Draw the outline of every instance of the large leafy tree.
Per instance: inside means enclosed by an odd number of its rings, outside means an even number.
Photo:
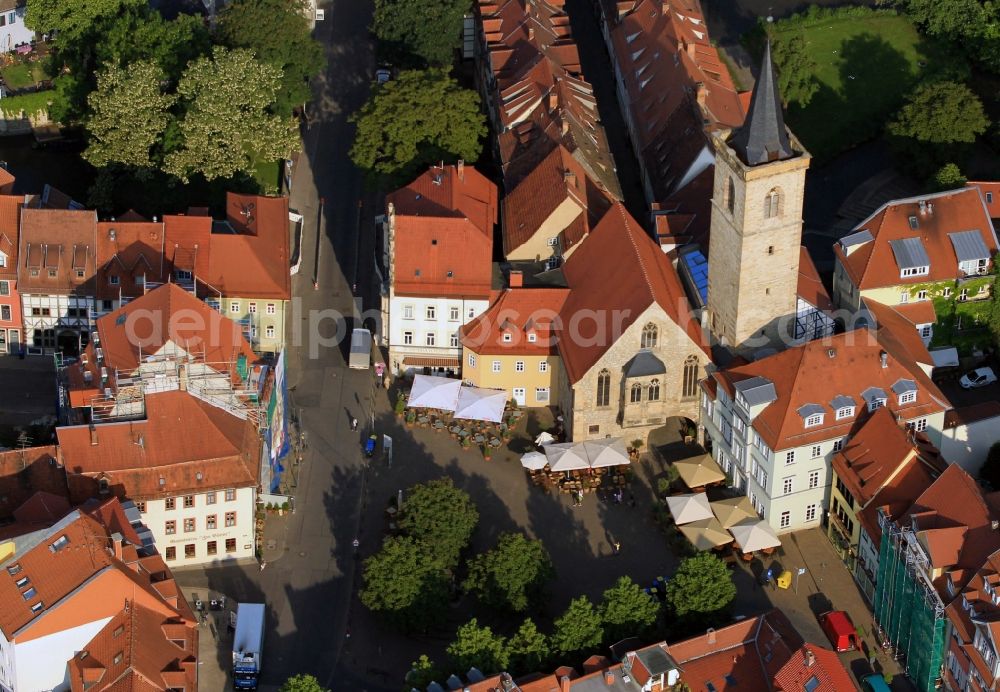
[[[511,670],[516,673],[525,673],[540,670],[551,655],[548,639],[544,633],[540,632],[534,622],[529,618],[524,620],[518,629],[508,641],[507,648]]]
[[[489,627],[478,625],[477,619],[473,618],[457,630],[455,639],[446,649],[453,668],[464,672],[473,666],[487,675],[499,673],[507,667],[508,657],[505,640],[502,636],[493,633]]]
[[[364,585],[360,595],[361,602],[368,608],[403,630],[418,630],[434,624],[441,619],[448,598],[447,583],[440,569],[428,559],[426,547],[412,537],[390,537],[384,542],[380,551],[365,561],[363,576]]]
[[[425,63],[431,65],[450,65],[461,43],[464,14],[470,10],[470,0],[376,0],[372,28],[387,59],[416,66]]]
[[[182,144],[166,156],[166,170],[185,181],[194,173],[199,173],[208,180],[230,177],[241,171],[251,172],[258,161],[271,161],[288,157],[298,144],[298,135],[294,120],[273,113],[275,97],[281,81],[280,68],[258,62],[249,51],[216,47],[211,58],[199,58],[188,67],[178,85],[178,91],[186,111],[180,126]]]
[[[325,62],[321,44],[312,38],[303,0],[243,0],[229,3],[219,16],[216,36],[226,47],[251,49],[259,60],[282,70],[282,83],[277,95],[277,112],[287,115],[310,99],[309,81],[323,69]]]
[[[174,100],[173,96],[161,92],[163,73],[159,66],[147,61],[134,62],[127,70],[111,64],[98,77],[98,88],[89,97],[91,114],[87,121],[89,143],[83,157],[95,166],[102,167],[114,162],[142,169],[152,168],[157,164],[151,153],[159,141],[170,119],[169,109]]]
[[[803,107],[807,106],[815,93],[819,90],[820,84],[815,75],[817,68],[816,62],[808,50],[804,29],[800,29],[777,35],[772,50],[772,56],[778,75],[780,92],[786,103],[795,103]]]
[[[891,134],[929,144],[971,143],[989,128],[990,122],[978,97],[964,84],[942,81],[922,85],[916,88],[895,118],[887,127]]]
[[[714,614],[727,607],[736,596],[736,588],[726,564],[712,553],[702,552],[682,561],[673,577],[668,582],[666,588],[666,599],[675,615],[680,617],[691,615]]]
[[[469,563],[469,574],[464,588],[477,594],[482,601],[494,607],[522,613],[529,608],[538,606],[544,598],[546,585],[556,575],[551,560],[542,542],[538,540],[529,540],[523,533],[506,533],[501,535],[496,546],[491,550],[472,559]]]
[[[157,12],[146,6],[120,13],[108,19],[100,29],[100,40],[93,43],[93,49],[98,64],[108,64],[113,62],[124,68],[140,60],[149,60],[154,62],[163,70],[165,77],[173,82],[178,80],[189,62],[209,53],[211,46],[208,30],[200,17],[182,13],[172,20],[166,20]]]
[[[463,88],[443,70],[402,71],[396,78],[377,88],[368,101],[354,116],[357,126],[355,141],[350,153],[352,160],[374,181],[381,180],[391,185],[397,185],[416,175],[425,166],[443,159],[463,158],[470,161],[478,158],[487,132],[485,116],[481,113],[478,93]]]
[[[28,0],[26,7],[25,22],[27,27],[39,33],[55,31],[59,32],[59,41],[71,40],[86,33],[102,18],[112,17],[128,10],[146,5],[146,0]]]
[[[461,551],[467,546],[478,521],[479,515],[468,493],[455,487],[451,479],[443,478],[412,486],[409,490],[399,522],[399,528],[409,536],[423,544],[429,562],[434,562],[439,568],[450,569],[457,565]]]
[[[428,685],[440,677],[442,673],[439,667],[426,655],[422,654],[418,659],[411,664],[411,670],[406,674],[405,681],[407,686],[420,690],[426,689]]]
[[[995,2],[980,0],[883,0],[902,8],[929,35],[954,42],[975,59],[995,71],[1000,68],[1000,9]]]
[[[614,586],[604,591],[600,609],[600,613],[608,642],[616,642],[631,636],[641,636],[650,630],[656,621],[660,610],[660,603],[648,594],[628,576],[621,576]]]
[[[326,688],[322,687],[318,680],[314,676],[306,674],[300,674],[290,678],[280,687],[279,692],[330,692]]]
[[[603,638],[603,629],[601,615],[585,595],[572,600],[567,609],[554,623],[554,631],[550,639],[553,650],[563,654],[573,654],[598,646]]]

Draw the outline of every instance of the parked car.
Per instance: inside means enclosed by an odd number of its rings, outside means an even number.
[[[391,79],[392,74],[391,70],[386,66],[381,66],[375,71],[375,76],[377,84],[383,84],[387,82]]]
[[[845,611],[828,611],[819,616],[820,625],[830,640],[837,652],[851,651],[858,648],[858,640],[855,628],[848,615]]]
[[[884,677],[880,674],[873,674],[864,677],[862,680],[862,689],[866,692],[892,692]]]
[[[989,385],[997,381],[997,376],[990,367],[980,367],[971,372],[967,373],[960,378],[960,384],[962,388],[967,389],[977,388]]]

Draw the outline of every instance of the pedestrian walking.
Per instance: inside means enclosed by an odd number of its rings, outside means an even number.
[[[352,417],[351,424],[351,430],[353,431],[357,431],[358,427],[358,420],[356,417]]]
[[[263,561],[260,562],[259,569],[261,572],[265,569],[267,564],[266,561],[261,560]]]
[[[615,540],[613,543],[614,552],[615,554],[619,554],[621,549],[621,545],[620,541]]]

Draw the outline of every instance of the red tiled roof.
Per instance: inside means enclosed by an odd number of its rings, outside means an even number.
[[[230,193],[226,197],[227,220],[237,233],[212,233],[207,273],[198,275],[199,282],[209,284],[207,296],[219,291],[225,296],[268,298],[288,301],[291,297],[290,278],[288,201],[286,197],[270,197]]]
[[[65,476],[62,467],[56,462],[57,452],[55,446],[50,445],[11,451],[0,452],[0,518],[7,518],[36,492],[41,492],[68,497]]]
[[[507,290],[482,314],[461,328],[462,345],[479,354],[533,354],[542,355],[555,353],[558,336],[555,321],[569,293],[566,288],[513,288]],[[535,334],[535,342],[528,342],[528,336],[531,332]],[[508,343],[504,341],[504,333],[512,337]]]
[[[37,209],[24,207],[21,212],[19,251],[18,289],[22,293],[64,294],[79,291],[87,292],[95,272],[96,213],[92,211]]]
[[[24,197],[20,195],[0,195],[0,251],[6,255],[6,265],[0,268],[0,278],[9,279],[16,279],[18,270],[20,219],[20,211],[24,202]]]
[[[915,325],[933,324],[938,321],[932,300],[924,300],[891,306],[891,309],[898,313],[903,317]]]
[[[394,206],[395,215],[393,283],[396,295],[410,295],[486,297],[490,293],[492,278],[493,227],[497,217],[497,192],[495,186],[469,166],[460,174],[455,166],[443,167],[433,167],[409,185],[389,195],[386,201]]]
[[[820,278],[817,270],[808,251],[804,245],[800,249],[799,274],[797,288],[797,296],[820,310],[827,311],[833,310],[833,304]]]
[[[165,236],[163,223],[113,221],[115,222],[98,222],[96,236],[96,256],[98,267],[96,281],[96,296],[100,299],[114,300],[121,297],[134,298],[143,294],[144,286],[140,279],[151,282],[164,282],[164,248]],[[115,285],[111,283],[112,276],[118,281]]]
[[[211,250],[211,237],[212,219],[208,216],[167,215],[163,217],[164,229],[166,241],[164,247],[165,256],[171,271],[180,270],[192,272],[197,277],[208,276]]]
[[[974,188],[979,190],[989,213],[990,217],[996,219],[1000,218],[1000,182],[992,181],[969,181],[965,184],[967,188]]]
[[[655,240],[645,233],[619,202],[592,231],[589,237],[566,262],[563,269],[570,291],[561,311],[562,325],[579,324],[573,317],[588,310],[602,318],[594,320],[583,320],[580,331],[587,331],[592,323],[595,329],[603,330],[603,336],[587,333],[575,338],[560,338],[559,351],[571,383],[578,382],[612,345],[618,335],[641,316],[642,312],[655,302],[689,336],[693,347],[708,352],[700,326],[690,315],[690,308],[675,270]]]
[[[98,424],[93,432],[85,425],[57,428],[61,458],[67,470],[71,494],[78,502],[97,494],[97,479],[106,479],[113,494],[144,500],[161,496],[256,485],[258,473],[260,441],[251,423],[180,390],[146,395],[146,420]]]
[[[874,239],[856,246],[848,252],[839,241],[834,247],[836,256],[845,269],[853,284],[861,290],[938,281],[960,278],[959,263],[949,234],[977,230],[991,257],[998,249],[997,238],[984,202],[976,188],[965,188],[922,197],[890,201],[857,226],[854,232],[868,231]],[[890,242],[905,239],[919,239],[930,261],[929,274],[903,278]],[[921,203],[927,205],[921,211]]]
[[[15,176],[12,174],[5,168],[0,167],[0,194],[4,195],[8,195],[12,193],[15,180]]]
[[[877,330],[860,329],[805,343],[756,361],[716,372],[713,377],[733,396],[735,382],[761,376],[774,384],[777,400],[767,405],[754,420],[753,427],[769,447],[775,451],[845,436],[865,414],[866,404],[862,394],[870,388],[879,388],[885,393],[886,407],[906,420],[942,411],[950,406],[943,395],[885,323],[881,321]],[[837,421],[831,402],[836,396],[849,396],[855,404],[856,417]],[[915,402],[900,405],[891,388],[901,380],[916,382],[917,393]],[[799,410],[806,405],[819,405],[825,414],[823,423],[806,429]],[[884,351],[887,355],[886,367],[881,367],[881,355]],[[920,338],[911,327],[907,331]]]
[[[197,685],[198,625],[181,617],[169,617],[129,600],[121,611],[107,623],[83,649],[68,662],[70,684],[72,692],[117,692],[127,690],[140,691],[163,691],[176,689],[195,690]]]
[[[796,651],[774,677],[774,690],[782,692],[801,692],[807,688],[817,692],[837,692],[854,689],[854,683],[835,652],[813,644],[805,644]],[[819,684],[815,687],[805,686],[814,678]]]

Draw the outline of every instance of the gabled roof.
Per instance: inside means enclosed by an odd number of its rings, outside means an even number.
[[[96,296],[100,299],[134,298],[143,294],[145,285],[143,280],[150,282],[164,282],[164,250],[165,236],[163,223],[111,221],[98,223],[96,234],[96,257],[97,265]],[[116,284],[111,284],[111,276],[117,280]]]
[[[974,188],[979,190],[991,218],[996,219],[1000,218],[1000,182],[996,181],[969,181],[965,184],[967,188]]]
[[[862,290],[910,284],[918,284],[962,277],[958,264],[961,260],[957,248],[963,253],[992,256],[998,249],[997,237],[984,201],[977,188],[962,188],[955,190],[888,202],[857,226],[853,232],[834,245],[834,252],[853,284]],[[907,277],[900,277],[903,268],[929,266],[928,273]]]
[[[96,212],[84,210],[65,210],[39,209],[24,207],[21,212],[21,227],[19,246],[18,290],[22,293],[65,294],[92,291],[92,283],[95,270],[96,222]]]
[[[68,497],[65,478],[62,468],[57,461],[56,446],[48,445],[8,451],[0,452],[0,519],[10,518],[16,510],[36,492],[42,492]]]
[[[210,295],[218,291],[228,297],[272,298],[278,300],[291,299],[289,251],[288,197],[268,197],[257,195],[244,195],[228,192],[226,198],[226,212],[229,225],[235,232],[213,232],[210,237],[211,249],[206,273],[198,276],[199,282],[208,284],[207,291],[199,287],[199,294]]]
[[[854,689],[854,684],[848,672],[841,662],[837,653],[823,647],[812,644],[803,644],[790,658],[774,677],[774,690],[782,692],[837,692]]]
[[[395,222],[392,279],[395,294],[411,296],[451,296],[484,297],[489,295],[492,283],[493,228],[497,218],[497,187],[472,168],[463,166],[461,170],[456,166],[432,167],[413,182],[388,196],[387,200],[395,209]]]
[[[571,383],[578,382],[614,343],[617,337],[655,302],[691,339],[691,348],[707,351],[704,336],[696,320],[691,317],[690,308],[674,267],[655,241],[646,234],[620,203],[616,203],[592,232],[589,237],[566,262],[563,269],[570,291],[560,314],[563,325],[580,324],[575,315],[588,311],[604,317],[593,321],[585,320],[581,332],[592,324],[604,334],[581,334],[579,338],[560,339],[559,351]],[[621,320],[611,318],[620,315]]]
[[[792,158],[795,154],[788,137],[783,118],[782,105],[771,58],[771,47],[768,39],[746,118],[743,124],[732,133],[729,144],[745,164],[752,166]]]
[[[209,264],[211,252],[211,240],[212,218],[207,215],[168,215],[163,217],[164,229],[166,241],[164,247],[165,258],[171,272],[178,270],[192,272],[195,277],[204,277],[209,275]]]
[[[889,391],[899,379],[913,379],[917,384],[916,401],[900,405],[896,397],[888,396],[885,404],[891,411],[909,419],[942,411],[949,406],[944,396],[911,354],[918,346],[897,339],[898,326],[891,330],[888,324],[881,321],[877,329],[863,328],[803,344],[753,362],[718,371],[712,377],[733,396],[741,381],[762,378],[773,383],[777,399],[765,407],[753,421],[753,428],[773,451],[846,436],[859,418],[864,418],[864,392]],[[838,395],[851,397],[860,404],[855,417],[837,421],[830,402]],[[807,404],[821,405],[826,415],[821,424],[807,428],[797,410]],[[905,338],[914,337],[925,354],[927,352],[911,325],[903,328]],[[886,368],[881,365],[882,353],[886,353]]]
[[[72,692],[117,692],[121,690],[163,691],[175,689],[194,690],[197,686],[198,625],[179,616],[170,617],[127,599],[124,608],[104,626],[86,646],[68,662],[70,684]]]
[[[24,202],[24,195],[12,195],[2,194],[0,198],[0,251],[6,255],[6,265],[0,268],[0,278],[7,279],[16,279],[18,270],[20,222],[20,212]]]
[[[806,247],[801,245],[800,250],[799,273],[796,293],[799,298],[822,311],[828,311],[833,310],[834,306],[819,276],[818,272]]]
[[[461,329],[461,339],[463,346],[480,355],[521,354],[545,355],[556,353],[556,343],[559,337],[555,320],[569,293],[567,288],[511,288],[503,292],[489,308]],[[528,334],[535,334],[535,342],[528,341]],[[504,334],[510,334],[510,341],[504,341]]]

